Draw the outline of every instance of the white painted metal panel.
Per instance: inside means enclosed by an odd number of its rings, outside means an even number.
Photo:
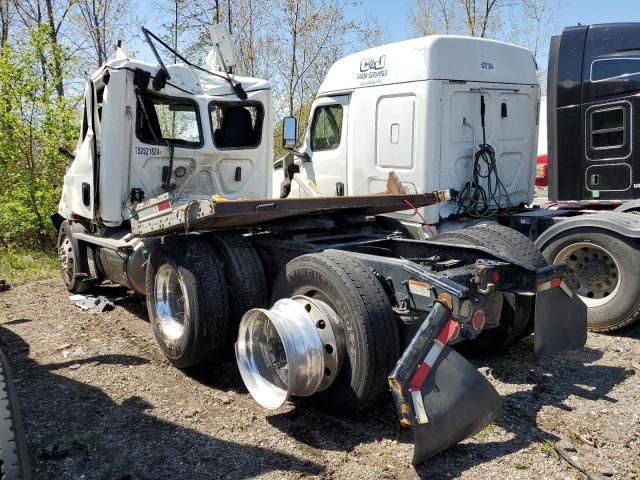
[[[412,94],[407,95],[387,96],[382,97],[378,100],[376,120],[376,166],[384,168],[390,168],[399,170],[413,168],[415,160],[416,110],[416,97]]]
[[[536,115],[539,92],[538,88],[524,85],[515,88],[511,85],[489,84],[470,82],[465,84],[445,82],[442,91],[442,139],[440,184],[461,191],[471,178],[473,156],[482,140],[480,96],[484,96],[486,108],[485,118],[486,134],[486,142],[494,148],[498,173],[507,190],[511,204],[515,205],[531,202],[533,195],[533,180],[537,139]],[[441,208],[441,217],[445,218],[457,212],[457,205],[452,204]],[[473,132],[463,124],[463,118],[474,127],[476,136],[474,141]],[[508,202],[507,197],[502,197],[501,207],[506,207]],[[486,189],[486,181],[481,181],[481,185]]]

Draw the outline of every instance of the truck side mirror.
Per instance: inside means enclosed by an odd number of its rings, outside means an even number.
[[[282,140],[283,147],[292,149],[295,148],[297,141],[297,121],[296,117],[284,117],[283,121]]]

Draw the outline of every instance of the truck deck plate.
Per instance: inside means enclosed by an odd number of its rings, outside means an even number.
[[[351,196],[246,200],[226,200],[215,198],[176,202],[172,202],[167,194],[147,200],[137,206],[138,219],[131,219],[132,230],[135,235],[142,237],[197,230],[209,230],[250,227],[267,224],[279,220],[313,215],[347,213],[351,214],[374,215],[410,209],[407,202],[416,207],[423,207],[450,200],[449,189],[425,194]]]

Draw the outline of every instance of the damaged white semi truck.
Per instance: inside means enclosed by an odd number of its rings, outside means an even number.
[[[487,225],[457,230],[428,239],[412,236],[402,212],[410,206],[436,223],[449,224],[448,215],[462,208],[471,216],[480,208],[475,181],[464,191],[473,174],[470,161],[477,141],[467,124],[480,121],[479,102],[488,98],[495,152],[506,196],[498,200],[491,184],[484,187],[488,210],[529,202],[533,191],[533,156],[538,88],[534,80],[515,85],[511,71],[535,72],[530,51],[488,40],[433,37],[382,47],[374,56],[364,53],[358,71],[345,72],[345,89],[335,80],[330,95],[348,94],[355,84],[387,91],[378,100],[326,108],[312,120],[310,137],[315,179],[302,181],[295,175],[310,166],[303,153],[293,152],[304,161],[284,160],[276,197],[302,187],[327,195],[305,198],[272,198],[272,93],[268,81],[229,74],[228,45],[215,45],[219,67],[201,68],[179,56],[181,63],[166,66],[155,48],[158,38],[142,29],[159,63],[146,63],[130,58],[122,48],[87,81],[79,144],[65,176],[59,214],[53,217],[59,232],[58,250],[63,278],[70,292],[85,292],[105,280],[120,284],[146,296],[151,329],[166,358],[180,369],[215,359],[215,354],[234,343],[239,370],[251,395],[265,408],[279,408],[290,396],[307,397],[316,406],[345,415],[357,412],[391,389],[401,424],[414,430],[416,464],[477,432],[496,416],[502,402],[493,387],[452,345],[493,353],[533,332],[536,357],[583,346],[586,338],[586,306],[571,290],[573,279],[565,265],[549,266],[527,238],[505,226]],[[348,149],[345,177],[337,177],[325,167],[339,148]],[[473,66],[481,79],[446,77],[452,62]],[[408,194],[398,183],[387,194],[386,180],[393,169],[414,191]],[[409,131],[394,119],[393,112],[418,119]],[[374,122],[381,129],[366,137],[357,137]],[[418,146],[403,150],[408,135],[420,140]],[[296,143],[287,123],[285,144]],[[394,79],[385,86],[374,87],[381,78]],[[314,105],[318,113],[326,99],[321,96]],[[342,143],[351,135],[363,140]],[[440,75],[436,89],[429,80]]]

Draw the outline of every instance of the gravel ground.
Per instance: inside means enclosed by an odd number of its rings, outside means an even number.
[[[361,418],[348,420],[333,417],[303,406],[288,406],[273,414],[260,409],[246,392],[233,361],[218,361],[184,373],[170,366],[158,350],[148,324],[143,301],[118,287],[103,287],[100,292],[118,300],[114,310],[97,314],[83,312],[70,302],[59,279],[30,283],[0,294],[0,343],[14,370],[36,479],[63,479],[338,478],[355,479],[474,478],[568,479],[584,477],[556,454],[553,446],[560,445],[594,478],[640,479],[640,386],[637,375],[640,368],[640,323],[611,335],[590,334],[587,347],[534,365],[528,339],[497,359],[476,364],[504,397],[503,417],[477,435],[415,469],[409,463],[412,447],[410,433],[398,427],[390,395]]]

